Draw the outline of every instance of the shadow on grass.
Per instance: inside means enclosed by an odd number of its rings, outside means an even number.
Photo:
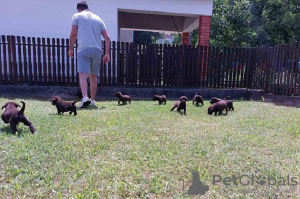
[[[193,104],[194,106],[199,107],[203,107],[204,105],[197,104]]]
[[[14,133],[16,134],[13,134],[11,129],[9,125],[9,124],[0,128],[0,133],[5,134],[9,136],[14,136],[19,137],[23,134],[23,130],[22,129],[18,129],[18,132]]]
[[[123,106],[130,105],[130,103],[128,104],[123,104],[121,103],[114,106]]]
[[[1,127],[0,130],[1,133],[12,134],[12,131],[9,125],[9,124],[6,125]]]
[[[99,107],[97,106],[89,106],[85,108],[78,108],[78,106],[76,110],[78,111],[87,110],[91,110],[104,109],[107,107],[103,106]]]
[[[49,113],[50,116],[61,116],[59,115],[66,116],[74,116],[74,113],[70,114],[68,113],[70,112],[65,112],[65,114],[62,113],[58,115],[57,113]]]

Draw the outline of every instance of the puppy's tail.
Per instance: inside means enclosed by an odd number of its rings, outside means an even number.
[[[72,104],[73,105],[77,102],[81,100],[82,99],[78,99],[78,100],[73,101]]]
[[[223,99],[226,100],[227,100],[231,98],[231,96],[228,96]]]
[[[23,105],[18,114],[19,115],[23,115],[25,110],[25,102],[21,101],[20,101]]]

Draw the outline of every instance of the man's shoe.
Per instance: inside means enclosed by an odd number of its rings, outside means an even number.
[[[91,101],[88,97],[84,97],[83,99],[82,97],[81,104],[80,103],[79,108],[86,108],[90,105]]]
[[[95,106],[96,105],[96,101],[94,100],[92,100],[90,104],[91,106]]]

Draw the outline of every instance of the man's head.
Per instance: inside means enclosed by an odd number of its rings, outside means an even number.
[[[80,12],[86,9],[90,9],[89,8],[86,2],[86,1],[79,1],[77,4],[77,10]]]

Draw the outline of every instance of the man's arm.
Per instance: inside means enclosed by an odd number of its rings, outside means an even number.
[[[103,59],[104,63],[106,63],[110,62],[110,38],[106,30],[102,30],[101,33],[105,40],[105,54]]]
[[[78,29],[78,26],[76,25],[72,25],[72,27],[70,37],[70,44],[68,54],[70,58],[73,58],[74,50],[74,46],[76,41]]]

